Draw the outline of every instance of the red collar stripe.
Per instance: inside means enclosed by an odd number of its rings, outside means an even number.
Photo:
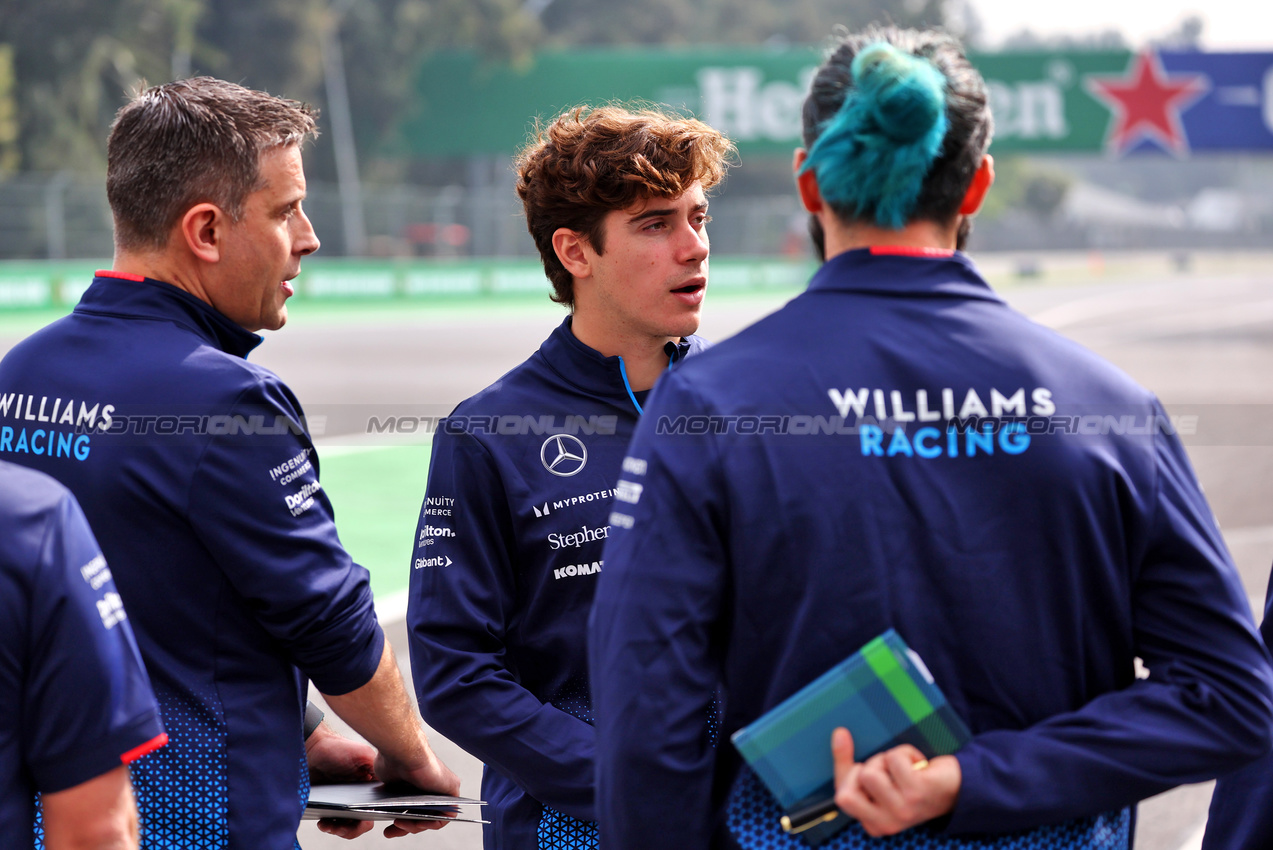
[[[871,255],[878,256],[884,255],[946,258],[954,255],[955,250],[913,246],[871,246],[869,250]]]
[[[145,280],[145,276],[108,270],[97,270],[94,274],[98,277],[114,278],[140,282]]]

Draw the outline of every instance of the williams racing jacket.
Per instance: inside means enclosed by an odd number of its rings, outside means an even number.
[[[780,830],[781,809],[731,746],[711,748],[701,715],[719,685],[726,695],[722,739],[750,723],[891,626],[919,654],[974,737],[958,754],[963,783],[951,816],[908,832],[887,846],[915,848],[1129,848],[1136,800],[1234,769],[1268,750],[1273,729],[1273,674],[1234,567],[1169,417],[1154,397],[1106,362],[1007,307],[961,253],[860,248],[832,258],[789,305],[666,376],[653,391],[623,467],[590,628],[591,671],[597,726],[597,809],[602,847],[612,850],[664,847],[668,812],[675,813],[676,847],[800,848],[804,843]],[[878,846],[855,824],[822,846],[828,850]],[[1136,657],[1150,674],[1137,679]]]
[[[47,472],[75,493],[102,547],[151,678],[170,743],[133,763],[132,774],[144,830],[143,846],[292,848],[308,788],[302,727],[308,676],[324,693],[344,694],[370,681],[381,658],[384,637],[374,615],[367,571],[352,562],[340,544],[300,405],[278,376],[243,359],[261,341],[202,301],[165,282],[101,271],[73,312],[18,344],[0,363],[0,457]]]
[[[1218,780],[1215,787],[1208,816],[1202,850],[1251,850],[1258,848],[1273,847],[1273,752]],[[1273,579],[1271,577],[1263,619],[1260,627],[1266,646],[1273,646]]]
[[[0,813],[9,835],[5,846],[32,847],[35,792],[58,792],[84,783],[161,746],[166,740],[143,664],[108,567],[76,501],[67,490],[47,476],[0,461]]]
[[[482,392],[460,404],[435,433],[429,478],[413,551],[408,616],[412,670],[420,708],[428,724],[486,763],[481,794],[486,801],[485,848],[578,848],[595,846],[593,771],[594,742],[585,645],[586,620],[603,562],[602,550],[621,460],[639,415],[640,399],[631,392],[622,358],[603,356],[574,337],[568,317],[529,359]],[[669,350],[672,365],[706,345],[693,335]]]

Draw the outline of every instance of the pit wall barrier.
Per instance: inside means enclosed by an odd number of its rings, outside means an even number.
[[[552,289],[538,260],[430,261],[315,259],[306,259],[300,276],[294,282],[296,297],[303,300],[382,301],[452,298],[490,298],[546,294]],[[95,270],[110,267],[110,260],[78,261],[0,261],[0,311],[73,307],[90,284]],[[801,287],[817,268],[813,260],[764,259],[712,259],[710,275],[713,290],[758,290]]]

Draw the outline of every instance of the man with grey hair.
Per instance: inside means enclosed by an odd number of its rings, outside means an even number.
[[[281,328],[301,258],[320,246],[301,205],[306,193],[300,144],[316,130],[310,107],[210,78],[195,78],[146,89],[119,111],[109,139],[107,187],[117,230],[113,270],[99,272],[74,312],[17,345],[0,364],[0,457],[50,473],[74,491],[99,539],[137,636],[170,739],[169,745],[134,762],[133,773],[147,846],[291,848],[308,790],[307,747],[314,772],[406,780],[421,788],[455,794],[460,782],[433,754],[376,617],[366,570],[352,562],[339,541],[301,406],[277,375],[244,359],[262,340],[254,331]],[[327,696],[328,704],[379,751],[340,738],[323,726],[305,741],[303,723],[307,679]]]

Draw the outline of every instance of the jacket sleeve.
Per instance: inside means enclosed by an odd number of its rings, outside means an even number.
[[[150,684],[111,575],[78,504],[68,492],[50,513],[37,560],[28,604],[31,618],[29,676],[23,689],[22,734],[27,763],[39,791],[52,792],[79,785],[163,744],[166,739]]]
[[[713,777],[717,754],[708,718],[720,678],[718,626],[726,583],[727,556],[720,524],[722,487],[712,439],[654,439],[653,427],[662,409],[706,409],[699,402],[669,401],[682,393],[673,373],[663,376],[650,399],[630,447],[620,488],[639,495],[635,504],[616,501],[605,551],[605,569],[600,578],[590,621],[589,665],[597,723],[597,809],[601,846],[614,850],[667,846],[667,819],[650,813],[675,812],[676,846],[698,848],[710,845]]]
[[[444,428],[435,436],[427,490],[413,547],[408,617],[411,664],[420,710],[428,724],[519,785],[534,799],[578,819],[593,820],[594,730],[590,725],[542,701],[521,685],[509,659],[506,640],[518,616],[513,533],[504,486],[489,451],[468,433],[450,433]]]
[[[353,562],[338,539],[332,507],[321,487],[317,454],[304,427],[299,403],[280,383],[262,380],[244,392],[227,415],[209,420],[211,435],[192,480],[188,504],[189,520],[235,590],[244,598],[261,626],[287,650],[292,660],[323,694],[341,695],[366,684],[377,670],[385,638],[375,616],[367,570]]]
[[[1219,779],[1215,787],[1210,807],[1202,850],[1244,850],[1248,848],[1273,846],[1273,752],[1239,770]],[[1266,647],[1273,642],[1273,576],[1271,576],[1261,631]]]
[[[992,731],[977,736],[957,755],[963,772],[963,787],[948,830],[957,833],[1010,829],[1053,822],[1130,804],[1179,784],[1206,780],[1233,770],[1267,752],[1273,740],[1273,678],[1268,655],[1254,627],[1238,575],[1177,438],[1159,434],[1155,446],[1157,475],[1149,536],[1134,582],[1132,619],[1136,653],[1149,670],[1149,676],[1120,691],[1099,695],[1076,711],[1060,714],[1020,731]]]

